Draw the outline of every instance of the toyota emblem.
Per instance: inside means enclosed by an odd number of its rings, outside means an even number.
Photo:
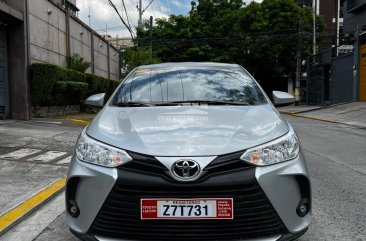
[[[178,160],[173,164],[171,172],[174,178],[180,181],[192,181],[196,179],[199,175],[201,173],[201,169],[199,165],[196,161],[192,160]]]

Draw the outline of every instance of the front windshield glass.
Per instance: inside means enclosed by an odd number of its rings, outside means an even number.
[[[248,105],[256,105],[266,103],[266,100],[262,92],[257,85],[244,71],[238,70],[206,69],[200,68],[156,68],[152,69],[136,69],[122,85],[116,95],[114,102],[115,105],[130,103],[147,103],[152,104],[157,103],[161,104],[168,103],[174,103],[195,101],[210,102],[218,101],[228,103],[240,103]]]

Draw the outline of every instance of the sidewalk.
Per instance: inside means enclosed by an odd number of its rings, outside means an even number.
[[[343,104],[339,105],[323,107],[307,106],[298,106],[282,107],[278,108],[279,112],[285,114],[289,114],[295,116],[314,119],[317,120],[330,122],[339,123],[360,128],[366,128],[366,102],[355,102],[353,103]]]
[[[46,120],[42,121],[37,120],[27,121],[4,120],[0,122],[0,226],[0,234],[6,230],[13,219],[18,222],[16,219],[33,205],[39,203],[40,197],[35,196],[40,193],[45,201],[48,194],[56,193],[62,189],[64,180],[73,150],[75,142],[82,128],[81,126],[73,125],[68,121],[50,121]],[[9,215],[12,211],[16,214]]]

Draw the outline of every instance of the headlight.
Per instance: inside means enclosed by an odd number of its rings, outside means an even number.
[[[79,160],[90,163],[102,166],[109,167],[116,167],[126,163],[132,160],[128,153],[120,149],[112,147],[94,140],[87,136],[84,129],[77,142],[76,147],[76,154]]]
[[[290,127],[290,131],[285,135],[275,140],[265,144],[249,149],[242,155],[240,159],[255,165],[260,166],[264,166],[278,163],[286,161],[291,160],[298,156],[300,149],[299,142],[294,130]]]

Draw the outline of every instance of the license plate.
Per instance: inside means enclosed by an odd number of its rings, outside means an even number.
[[[141,219],[183,219],[187,220],[198,219],[233,219],[233,198],[211,198],[209,199],[141,199]]]

